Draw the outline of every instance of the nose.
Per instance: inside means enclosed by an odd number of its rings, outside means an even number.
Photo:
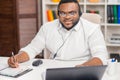
[[[65,17],[66,18],[70,18],[71,17],[70,14],[67,13]]]

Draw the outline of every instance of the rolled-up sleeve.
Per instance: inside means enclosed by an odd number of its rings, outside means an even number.
[[[94,29],[93,30],[90,35],[88,39],[89,39],[88,42],[89,40],[89,45],[92,56],[93,57],[97,57],[101,59],[104,65],[105,63],[106,65],[108,57],[108,53],[106,47],[105,41],[102,33],[99,25]]]
[[[23,51],[27,53],[28,53],[29,57],[32,58],[33,58],[42,51],[45,47],[45,31],[43,26],[42,26],[39,31],[35,37],[26,47],[20,49],[22,50],[19,51]]]

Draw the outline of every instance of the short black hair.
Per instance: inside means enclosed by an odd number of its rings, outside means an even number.
[[[80,7],[79,2],[76,0],[60,0],[60,1],[57,8],[58,12],[58,16],[59,14],[59,8],[61,4],[74,2],[75,3],[78,5],[79,13],[80,17],[82,13]]]

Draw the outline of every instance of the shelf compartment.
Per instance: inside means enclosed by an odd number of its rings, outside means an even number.
[[[120,37],[120,27],[112,26],[107,26],[107,31],[106,36],[107,34],[106,39],[107,44],[110,44],[108,45],[112,44],[113,45],[114,43],[114,47],[116,44],[116,46],[120,45],[119,39]],[[110,42],[111,38],[111,36],[112,36],[114,35],[114,37],[112,37],[112,40],[114,41]],[[116,37],[116,35],[117,35],[117,36]],[[115,42],[115,40],[116,40],[116,41]]]
[[[100,6],[92,5],[86,5],[86,13],[88,9],[89,10],[94,11],[99,11],[99,13],[102,17],[102,23],[105,22],[105,6],[104,5]]]

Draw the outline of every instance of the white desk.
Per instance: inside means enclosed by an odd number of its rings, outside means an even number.
[[[17,78],[14,78],[3,76],[0,75],[0,80],[44,80],[42,78],[42,74],[46,72],[44,71],[48,68],[52,68],[65,67],[73,67],[77,64],[80,64],[82,62],[78,61],[64,61],[54,60],[50,60],[44,59],[43,62],[43,64],[37,67],[33,67],[32,64],[33,60],[20,64],[21,65],[29,66],[33,68],[33,70],[32,71]],[[117,74],[110,76],[112,75],[108,75],[107,72],[107,68],[106,71],[102,79],[103,80],[120,80],[120,64],[119,62],[116,66],[116,70],[117,68],[116,73]],[[4,57],[0,57],[0,63],[8,64],[7,63],[7,59],[9,58]]]

